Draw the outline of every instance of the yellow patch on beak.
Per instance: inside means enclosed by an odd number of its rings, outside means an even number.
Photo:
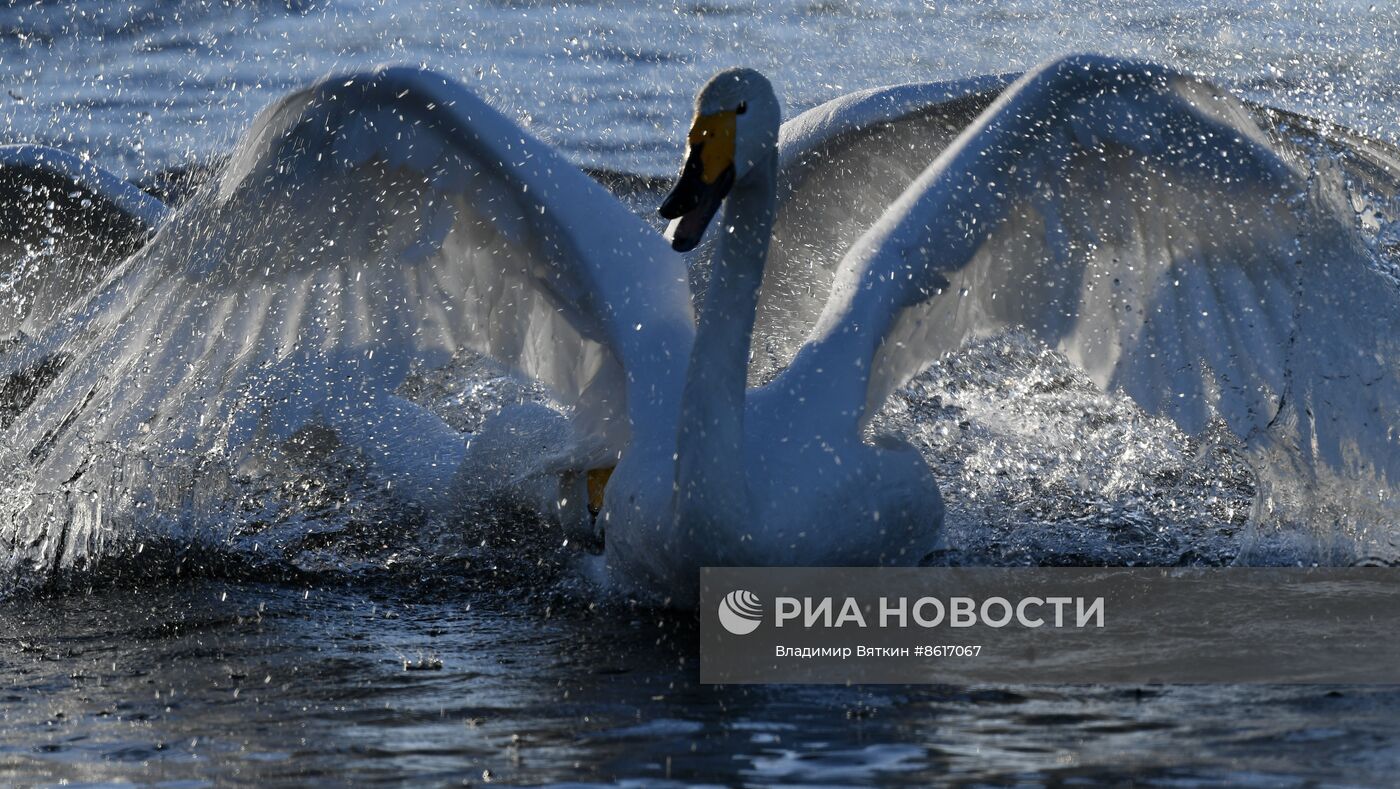
[[[606,486],[615,467],[601,468],[587,470],[586,480],[588,499],[588,507],[591,515],[595,517],[600,513],[603,506]]]
[[[736,112],[731,110],[704,115],[697,115],[688,136],[688,144],[693,151],[698,149],[702,166],[702,180],[707,184],[714,184],[728,167],[733,164],[735,154]]]

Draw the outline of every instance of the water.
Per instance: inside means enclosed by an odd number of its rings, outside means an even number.
[[[129,177],[228,150],[258,110],[290,89],[329,73],[393,62],[426,65],[459,79],[583,164],[669,176],[677,165],[691,98],[705,78],[727,64],[750,65],[770,75],[790,115],[845,93],[866,87],[1018,71],[1057,55],[1086,50],[1146,59],[1191,71],[1271,104],[1332,119],[1391,140],[1400,136],[1400,7],[1366,0],[1255,2],[1094,2],[1090,12],[1065,10],[1050,2],[691,2],[627,4],[625,12],[606,4],[517,2],[395,4],[379,0],[168,4],[144,0],[119,4],[17,2],[0,9],[1,142],[44,142],[92,154],[98,162]]]
[[[616,601],[595,604],[571,567],[578,553],[527,515],[504,508],[468,525],[436,530],[378,506],[351,469],[295,469],[278,489],[251,492],[248,518],[230,526],[229,550],[210,554],[168,538],[132,545],[96,571],[67,577],[48,597],[0,602],[0,780],[19,782],[417,781],[761,784],[1129,782],[1157,785],[1387,785],[1400,765],[1400,696],[1386,688],[707,688],[696,684],[693,620]],[[772,74],[790,114],[860,87],[1020,70],[1053,55],[1087,49],[1156,60],[1204,75],[1253,99],[1344,123],[1382,139],[1400,139],[1400,10],[1379,4],[1096,3],[1092,15],[1043,3],[703,3],[631,7],[518,3],[406,7],[370,2],[13,4],[0,9],[0,142],[40,141],[84,154],[132,179],[226,154],[263,105],[319,75],[392,61],[427,65],[457,77],[582,165],[653,176],[674,172],[694,90],[714,69],[738,62]],[[937,365],[891,401],[880,422],[911,437],[933,464],[950,505],[947,562],[1224,564],[1235,558],[1257,486],[1237,443],[1216,431],[1191,437],[1120,397],[1101,394],[1063,358],[1014,335],[990,339]],[[418,395],[467,431],[498,406],[543,399],[467,357],[454,386],[427,381]]]
[[[972,785],[1312,786],[1387,785],[1400,762],[1400,694],[1389,688],[1311,687],[1047,687],[902,688],[698,687],[694,682],[696,632],[688,619],[624,607],[592,610],[552,599],[466,594],[458,581],[399,578],[348,585],[181,582],[157,590],[61,598],[46,605],[0,607],[0,665],[9,686],[0,692],[0,779],[98,784],[126,780],[186,785],[238,782],[332,783],[410,780],[422,784],[569,782],[588,785],[813,785],[966,783]]]

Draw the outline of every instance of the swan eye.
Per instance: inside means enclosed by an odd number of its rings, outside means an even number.
[[[735,110],[736,114],[741,115],[746,113],[747,109],[747,102],[740,102]]]

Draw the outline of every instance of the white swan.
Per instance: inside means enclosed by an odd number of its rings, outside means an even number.
[[[167,221],[150,244],[118,267],[84,304],[49,329],[31,354],[67,352],[72,361],[0,437],[0,469],[19,491],[0,502],[0,536],[14,563],[46,570],[83,561],[120,536],[109,524],[173,502],[198,521],[204,468],[257,469],[316,423],[330,427],[397,491],[426,506],[449,507],[458,470],[473,459],[456,432],[399,394],[414,366],[443,364],[459,347],[486,353],[546,383],[573,411],[578,446],[554,467],[589,472],[597,492],[611,467],[599,519],[607,535],[601,567],[615,583],[682,602],[693,597],[696,568],[708,564],[916,563],[937,538],[941,508],[936,485],[917,453],[895,440],[864,436],[864,424],[893,387],[966,336],[1020,323],[1070,354],[1101,380],[1191,428],[1216,414],[1253,445],[1292,444],[1303,459],[1386,482],[1397,480],[1397,297],[1359,250],[1303,164],[1284,160],[1238,102],[1198,82],[1157,67],[1081,56],[1026,73],[997,96],[961,98],[974,119],[901,158],[902,144],[882,158],[879,143],[956,117],[951,86],[920,86],[859,95],[809,113],[780,135],[778,100],[754,71],[724,71],[701,92],[686,167],[666,207],[679,246],[691,245],[725,201],[712,273],[696,328],[682,259],[600,186],[461,87],[428,72],[399,68],[324,81],[264,111],[221,175]],[[877,182],[849,211],[855,219],[798,227],[803,211],[836,217],[840,208],[823,200],[861,177],[840,169],[858,157],[920,173],[886,209]],[[765,328],[757,366],[767,385],[747,390],[749,344],[756,311]],[[810,276],[773,279],[802,265],[802,232],[812,251]],[[844,256],[839,241],[863,220],[858,240]],[[1369,316],[1338,328],[1349,304]]]

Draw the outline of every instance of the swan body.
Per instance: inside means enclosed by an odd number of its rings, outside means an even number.
[[[419,69],[393,68],[325,80],[266,109],[219,176],[161,222],[155,235],[18,353],[0,357],[0,375],[61,354],[63,369],[0,434],[0,470],[22,485],[0,504],[0,539],[16,567],[42,571],[74,565],[114,547],[141,513],[174,509],[217,534],[225,513],[184,493],[219,473],[245,477],[303,450],[308,427],[325,426],[395,493],[440,514],[491,473],[511,437],[572,435],[514,477],[571,479],[566,527],[586,530],[579,479],[600,480],[603,551],[592,568],[612,586],[681,605],[693,602],[699,566],[748,564],[913,564],[938,543],[944,505],[922,457],[898,438],[868,435],[869,420],[893,388],[967,338],[1021,325],[1086,368],[1100,382],[1193,430],[1219,418],[1262,456],[1277,451],[1383,489],[1400,478],[1393,414],[1400,413],[1400,297],[1367,265],[1324,174],[1260,129],[1247,107],[1203,83],[1151,65],[1078,55],[1015,77],[887,89],[844,97],[782,126],[777,98],[762,75],[742,68],[721,73],[700,92],[683,172],[661,211],[674,220],[665,240],[579,170],[452,80]],[[529,409],[508,410],[474,441],[404,394],[411,375],[467,351],[484,354],[545,385],[570,414],[569,427],[512,425],[537,418]],[[705,238],[711,277],[694,312],[683,251]],[[1400,183],[1381,151],[1368,161],[1375,185]],[[1368,315],[1336,332],[1344,304]]]
[[[934,548],[942,524],[943,506],[932,476],[915,450],[891,439],[878,446],[864,443],[854,420],[822,424],[833,415],[824,409],[807,410],[805,402],[784,399],[768,408],[750,408],[747,384],[751,333],[775,215],[780,114],[778,100],[766,79],[750,69],[731,69],[715,76],[697,97],[695,127],[710,129],[691,133],[688,158],[678,185],[660,209],[673,222],[667,232],[677,250],[693,249],[723,197],[724,210],[708,288],[704,296],[686,376],[675,453],[675,497],[669,535],[656,539],[656,513],[611,509],[604,512],[608,567],[615,576],[665,589],[684,600],[682,590],[697,588],[699,567],[710,565],[913,564]]]

